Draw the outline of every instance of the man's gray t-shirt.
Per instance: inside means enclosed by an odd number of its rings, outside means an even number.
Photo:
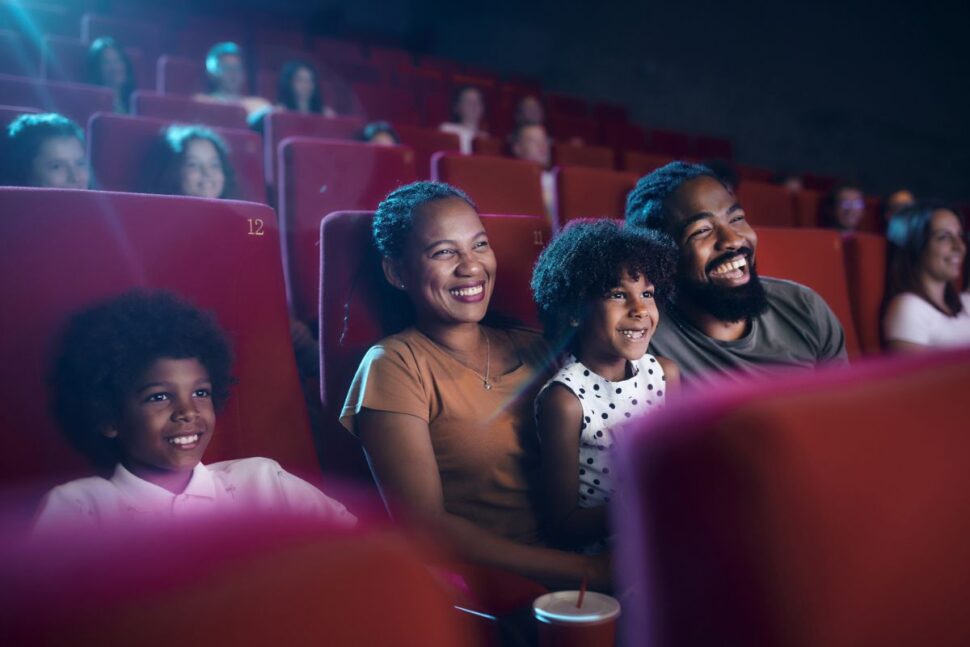
[[[844,332],[840,322],[822,298],[808,287],[786,280],[760,277],[767,296],[768,308],[764,313],[753,318],[747,334],[739,340],[719,341],[706,335],[689,322],[673,307],[665,309],[650,345],[650,353],[671,359],[678,365],[685,382],[697,384],[727,377],[735,379],[770,374],[782,367],[812,369],[821,362],[847,363]]]

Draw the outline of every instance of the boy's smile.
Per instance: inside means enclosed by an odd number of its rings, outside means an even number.
[[[211,396],[211,382],[205,367],[195,358],[180,359],[160,358],[151,365],[125,396],[121,415],[117,425],[105,431],[105,435],[117,438],[122,450],[122,463],[134,474],[169,490],[181,492],[188,483],[193,469],[200,461],[210,441],[215,425],[215,414]]]

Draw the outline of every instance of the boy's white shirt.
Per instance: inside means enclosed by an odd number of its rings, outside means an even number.
[[[70,528],[100,528],[123,527],[142,522],[154,523],[197,516],[252,511],[285,513],[327,519],[348,526],[355,525],[356,519],[342,504],[326,495],[309,483],[287,472],[275,460],[257,457],[196,465],[184,493],[174,494],[135,475],[119,463],[110,479],[95,477],[78,479],[53,488],[45,497],[35,518],[34,533],[42,533],[48,530]]]

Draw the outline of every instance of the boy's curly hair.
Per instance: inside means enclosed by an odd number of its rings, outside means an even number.
[[[227,400],[233,380],[231,373],[232,355],[227,337],[211,315],[167,292],[135,290],[94,305],[72,316],[61,339],[48,379],[51,391],[51,408],[64,433],[72,443],[99,467],[112,467],[119,459],[117,443],[104,437],[101,432],[116,422],[121,414],[125,397],[141,375],[157,360],[163,358],[182,359],[195,358],[205,367],[211,381],[213,405],[218,411]]]
[[[557,236],[541,254],[534,269],[531,286],[547,338],[558,347],[574,347],[573,333],[579,329],[569,325],[571,320],[583,321],[589,301],[600,298],[618,284],[623,273],[645,277],[655,286],[655,297],[661,305],[672,296],[677,258],[677,247],[666,233],[655,230],[624,227],[622,223],[607,219],[573,221]]]

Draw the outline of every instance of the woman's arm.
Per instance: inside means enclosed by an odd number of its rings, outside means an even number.
[[[583,412],[582,405],[576,396],[565,386],[554,383],[542,392],[538,399],[537,419],[541,450],[541,461],[544,501],[543,509],[547,512],[546,521],[555,540],[568,546],[582,546],[607,536],[607,517],[605,505],[585,509],[578,505],[579,487],[579,449]]]
[[[552,587],[576,587],[585,576],[591,585],[601,589],[609,588],[611,579],[609,560],[606,556],[591,557],[551,549],[520,544],[501,537],[465,519],[449,513],[444,508],[442,486],[427,423],[416,417],[404,414],[377,411],[365,408],[357,416],[357,430],[383,498],[393,517],[411,516],[430,524],[450,541],[469,560],[506,569],[537,580]]]

